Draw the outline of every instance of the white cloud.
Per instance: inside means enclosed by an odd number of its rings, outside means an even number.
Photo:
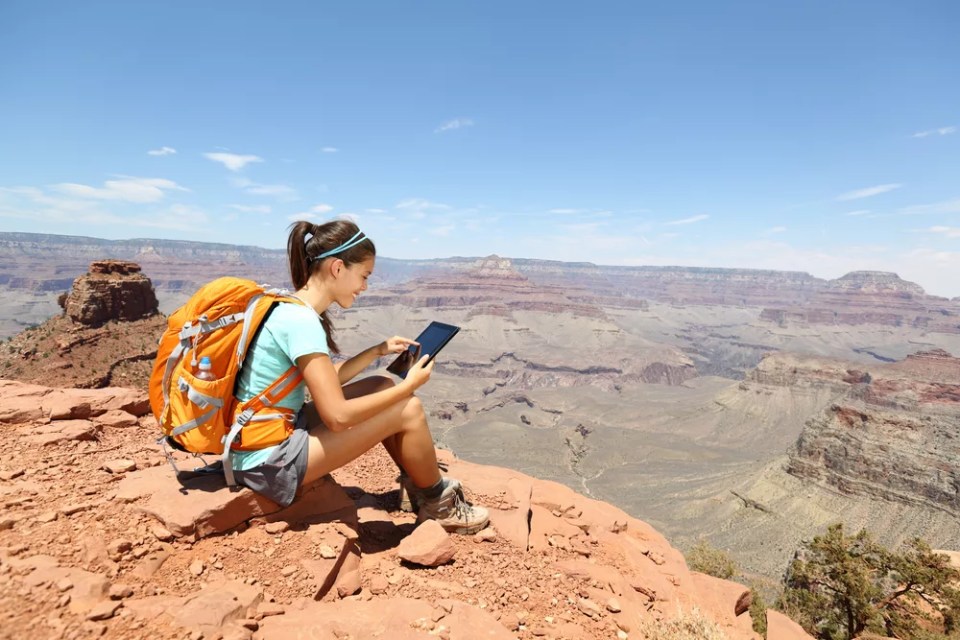
[[[334,207],[330,205],[325,203],[321,203],[310,208],[309,210],[311,213],[322,214],[328,213],[333,211]]]
[[[854,217],[862,216],[870,213],[870,210],[856,210],[854,211],[847,212],[843,215]]]
[[[259,162],[263,162],[263,159],[255,155],[241,155],[223,152],[212,152],[202,154],[207,158],[213,161],[221,163],[228,169],[235,172],[240,171],[245,166],[250,163]]]
[[[776,226],[765,230],[761,232],[761,235],[768,236],[782,233],[788,230],[786,226]]]
[[[942,135],[940,136],[956,133],[958,129],[956,126],[947,126],[934,129],[914,133],[912,137],[917,138],[924,138],[933,135]]]
[[[236,210],[247,213],[254,213],[267,214],[272,212],[272,208],[268,205],[246,205],[230,204],[229,207]]]
[[[451,206],[441,203],[433,202],[425,199],[417,198],[411,198],[402,201],[395,206],[395,208],[407,211],[445,210],[450,210]]]
[[[929,232],[935,233],[943,235],[948,238],[960,238],[960,228],[955,227],[941,226],[933,226],[928,229]]]
[[[382,209],[374,208],[370,208],[365,210],[366,213],[377,214],[381,214],[386,213],[386,210]]]
[[[671,221],[664,223],[666,225],[683,225],[690,224],[698,222],[705,220],[709,218],[709,214],[700,214],[694,216],[682,219]]]
[[[562,215],[570,215],[580,213],[585,210],[573,208],[556,208],[554,209],[550,209],[549,213],[553,214]]]
[[[176,149],[164,146],[159,149],[150,150],[146,153],[151,156],[163,156],[175,154],[177,153]]]
[[[935,203],[919,205],[913,205],[901,208],[897,212],[903,215],[943,214],[956,214],[960,213],[960,198],[949,200]]]
[[[447,121],[443,123],[433,131],[436,133],[440,133],[473,126],[474,124],[473,119],[459,117]]]
[[[902,187],[903,185],[899,183],[890,183],[854,190],[840,195],[835,199],[838,201],[846,201],[866,198],[888,192]]]
[[[162,199],[169,190],[189,191],[170,180],[153,178],[122,177],[118,179],[105,181],[104,187],[93,187],[88,185],[73,183],[64,183],[52,185],[52,189],[69,196],[74,197],[103,200],[112,200],[141,203],[154,202]]]
[[[325,146],[320,150],[324,153],[336,153],[340,150],[338,148],[330,146]]]
[[[250,195],[267,196],[272,196],[283,201],[288,201],[297,200],[299,196],[298,192],[293,188],[286,185],[276,185],[262,184],[254,182],[245,178],[237,178],[232,180],[232,184]]]

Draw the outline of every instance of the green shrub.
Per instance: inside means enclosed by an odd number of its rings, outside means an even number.
[[[692,570],[722,579],[731,579],[738,571],[735,563],[727,552],[714,548],[705,540],[700,540],[686,555],[687,564]]]

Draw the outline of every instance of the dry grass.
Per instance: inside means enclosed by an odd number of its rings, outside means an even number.
[[[687,613],[680,611],[675,619],[651,622],[640,628],[641,637],[647,640],[727,640],[727,637],[713,621],[701,614],[695,607],[691,612]]]

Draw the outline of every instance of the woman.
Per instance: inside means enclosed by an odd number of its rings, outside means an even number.
[[[339,220],[317,225],[303,221],[294,224],[288,239],[288,261],[296,295],[305,305],[279,303],[269,315],[252,344],[238,379],[237,397],[242,402],[256,395],[295,363],[305,380],[279,404],[299,412],[296,430],[282,443],[264,450],[230,452],[236,480],[283,505],[291,503],[300,485],[315,481],[382,443],[402,471],[401,476],[414,502],[419,503],[418,520],[435,519],[449,532],[473,533],[488,525],[487,510],[466,503],[459,481],[440,476],[434,446],[422,404],[413,393],[429,380],[434,365],[423,357],[399,384],[380,376],[349,382],[379,357],[402,352],[415,341],[395,336],[336,365],[329,355],[339,353],[327,311],[333,302],[347,310],[365,289],[375,263],[375,245],[351,221]],[[304,407],[304,387],[310,390],[314,405]]]

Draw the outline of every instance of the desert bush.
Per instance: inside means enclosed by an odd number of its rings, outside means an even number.
[[[686,560],[690,569],[715,577],[725,579],[731,579],[737,572],[737,566],[728,553],[712,546],[705,540],[701,540],[686,554]]]
[[[694,608],[690,613],[679,613],[675,619],[654,621],[649,622],[640,628],[641,637],[651,640],[727,640],[727,637],[713,621],[705,617],[698,609]]]
[[[757,588],[751,587],[752,600],[748,612],[751,618],[753,630],[759,634],[762,638],[766,638],[767,629],[766,612],[769,607],[767,603]]]

